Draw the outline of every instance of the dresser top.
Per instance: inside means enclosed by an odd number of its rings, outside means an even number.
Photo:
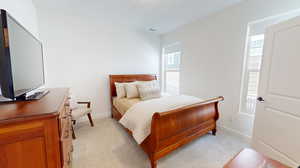
[[[10,103],[1,103],[0,106],[0,124],[15,122],[40,118],[55,116],[59,115],[59,111],[65,101],[64,101],[68,95],[68,93],[69,89],[65,88],[56,88],[54,89],[49,89],[50,92],[39,100],[27,101],[22,101]]]

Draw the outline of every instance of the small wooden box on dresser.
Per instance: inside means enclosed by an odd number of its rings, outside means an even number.
[[[72,131],[71,116],[68,102],[69,90],[64,88],[59,89],[50,89],[50,92],[40,100],[33,101],[13,102],[15,103],[0,104],[0,168],[67,168],[71,167],[72,153],[73,149],[72,142]]]

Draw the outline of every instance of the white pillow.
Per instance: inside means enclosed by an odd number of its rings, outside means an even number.
[[[138,83],[137,84],[146,86],[159,88],[160,87],[159,84],[157,80],[153,80],[151,81],[137,81]]]
[[[118,100],[120,98],[124,98],[126,95],[126,91],[124,85],[127,83],[121,83],[115,82],[117,96]]]
[[[138,82],[131,82],[133,83],[128,83],[125,85],[126,95],[127,98],[135,98],[139,97],[139,93],[137,87]]]
[[[141,100],[147,100],[155,98],[159,98],[161,97],[161,93],[158,82],[156,81],[150,81],[152,82],[148,82],[137,84],[137,86]]]

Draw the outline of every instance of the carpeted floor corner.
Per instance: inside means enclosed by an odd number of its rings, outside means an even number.
[[[115,120],[107,118],[107,119],[95,120],[95,127],[90,127],[89,122],[78,123],[75,127],[75,131],[77,139],[73,141],[74,147],[72,168],[150,168],[150,164],[146,155],[138,145]],[[248,147],[247,143],[231,134],[219,131],[215,137],[209,134],[199,138],[191,143],[184,146],[158,161],[158,168],[222,168],[224,164],[244,147]]]

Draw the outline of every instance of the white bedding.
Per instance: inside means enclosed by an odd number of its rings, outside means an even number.
[[[146,137],[151,133],[151,125],[152,115],[156,112],[163,112],[171,110],[185,106],[201,102],[202,100],[196,97],[184,95],[181,95],[177,96],[167,96],[155,99],[148,100],[144,101],[142,101],[134,105],[130,108],[128,110],[120,120],[119,122],[125,127],[129,129],[132,133],[134,138],[137,142],[139,144],[141,144]]]

